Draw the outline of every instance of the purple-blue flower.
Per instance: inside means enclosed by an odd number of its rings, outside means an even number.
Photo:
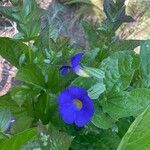
[[[69,124],[71,124],[75,123],[78,127],[82,127],[91,121],[92,117],[94,113],[94,104],[93,102],[88,95],[87,91],[84,89],[80,87],[74,86],[70,86],[70,87],[61,92],[59,96],[58,97],[58,108],[60,115],[64,121],[65,122]]]
[[[63,76],[68,74],[69,71],[72,70],[78,75],[82,76],[86,76],[84,77],[88,76],[82,69],[80,65],[80,62],[84,54],[85,53],[82,52],[78,53],[72,57],[71,58],[70,66],[62,66],[60,69],[61,76],[62,74]]]

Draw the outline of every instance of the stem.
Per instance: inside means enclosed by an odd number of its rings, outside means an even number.
[[[32,45],[32,44],[29,40],[28,44],[30,48],[28,52],[29,52],[29,60],[31,64],[32,61],[32,51],[31,53]]]

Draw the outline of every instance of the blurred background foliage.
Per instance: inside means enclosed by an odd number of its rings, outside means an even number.
[[[121,28],[118,31],[118,35],[120,38],[127,39],[148,39],[150,36],[150,0],[126,0],[126,4],[127,8],[126,10],[128,14],[132,16],[135,20],[135,22],[131,23],[123,24]],[[100,22],[105,18],[105,15],[103,11],[103,0],[59,0],[63,3],[67,5],[69,4],[76,3],[84,3],[76,13],[75,15],[76,17],[80,16],[84,14],[84,18],[85,17],[95,23]],[[37,2],[44,11],[46,14],[50,7],[52,0],[36,0]],[[8,5],[10,5],[10,1],[14,5],[18,5],[23,2],[21,1],[23,0],[10,0],[11,1],[6,0],[0,0],[0,5],[2,5],[6,7]],[[0,36],[11,36],[11,34],[4,34],[4,32],[12,32],[10,31],[6,31],[7,27],[7,24],[5,24],[5,28],[0,28]],[[2,27],[4,23],[4,19],[0,18],[0,26]],[[2,31],[3,29],[3,33]]]

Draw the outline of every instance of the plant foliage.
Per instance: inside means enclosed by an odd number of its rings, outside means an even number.
[[[70,58],[82,50],[71,45],[68,37],[64,37],[58,34],[52,27],[47,24],[43,30],[40,30],[40,20],[42,12],[34,0],[23,0],[22,3],[9,7],[4,7],[0,6],[0,13],[17,23],[18,34],[11,38],[0,37],[0,55],[2,56],[17,68],[17,74],[15,79],[20,81],[19,84],[13,86],[9,93],[4,96],[0,97],[0,149],[3,150],[23,150],[27,149],[60,150],[80,150],[88,149],[91,150],[134,150],[146,150],[150,149],[150,131],[149,127],[150,107],[150,40],[125,40],[117,38],[116,32],[123,23],[128,23],[134,21],[132,17],[127,15],[125,11],[125,0],[104,0],[104,11],[107,18],[98,25],[94,25],[84,20],[81,21],[81,24],[88,41],[89,46],[88,50],[84,50],[84,55],[81,62],[82,72],[86,74],[86,77],[76,75],[72,70],[65,76],[60,75],[60,68],[66,64],[70,65]],[[87,90],[89,96],[94,103],[95,112],[91,122],[81,128],[77,127],[73,124],[67,124],[63,121],[58,112],[58,107],[57,98],[60,92],[70,86],[78,86]],[[73,3],[83,3],[83,5],[88,5],[92,2],[79,1],[73,0],[66,5],[76,5]],[[139,55],[133,50],[137,47],[141,48]],[[15,118],[14,122],[10,123],[11,116]]]

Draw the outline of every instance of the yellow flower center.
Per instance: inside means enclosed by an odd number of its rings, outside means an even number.
[[[83,108],[82,107],[82,102],[80,100],[76,99],[75,102],[76,107],[79,109]]]

